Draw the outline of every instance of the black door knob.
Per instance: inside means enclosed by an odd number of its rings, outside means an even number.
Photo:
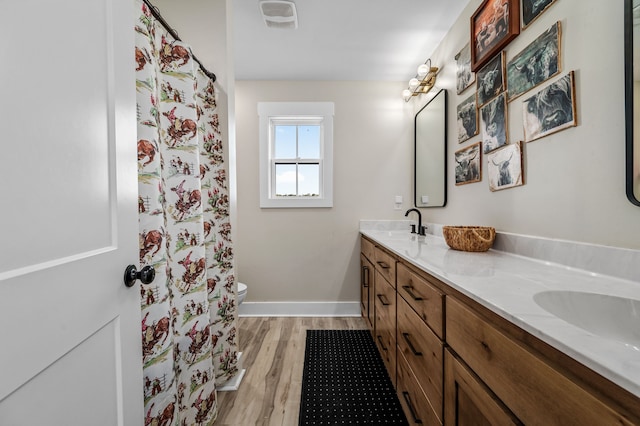
[[[155,277],[155,269],[151,266],[146,266],[141,269],[141,271],[137,271],[136,265],[129,265],[126,269],[124,275],[124,282],[127,287],[132,287],[138,278],[142,283],[147,284],[151,283]]]

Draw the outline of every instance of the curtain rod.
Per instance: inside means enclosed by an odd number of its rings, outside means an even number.
[[[179,37],[177,32],[171,27],[161,15],[158,7],[151,4],[150,0],[143,0],[144,2],[149,8],[152,14],[174,38],[178,41],[182,41]],[[191,52],[192,57],[199,65],[204,74],[208,76],[214,83],[216,80],[216,75],[208,70],[204,66],[196,56]]]

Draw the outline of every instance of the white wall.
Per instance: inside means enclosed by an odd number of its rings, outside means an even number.
[[[247,301],[354,301],[359,299],[359,250],[358,227],[360,219],[401,218],[411,202],[412,156],[412,112],[400,95],[406,83],[396,82],[307,82],[237,81],[236,86],[238,218],[235,246],[239,280],[249,285]],[[261,101],[330,101],[335,103],[334,132],[334,207],[326,209],[259,209],[259,179],[258,124],[257,103]],[[401,211],[394,210],[394,195],[402,195],[405,201]]]
[[[239,279],[251,285],[247,301],[352,301],[358,299],[358,219],[399,219],[412,201],[413,175],[413,114],[427,101],[415,99],[406,104],[398,100],[405,83],[293,82],[239,81],[237,86],[238,186],[238,223],[236,246]],[[482,0],[472,0],[431,58],[440,69],[437,86],[449,91],[448,202],[446,207],[421,210],[426,220],[433,223],[491,225],[500,231],[636,249],[640,249],[640,209],[628,202],[625,195],[624,163],[623,10],[621,1],[605,2],[598,0],[559,0],[507,47],[507,61],[556,21],[562,21],[562,74],[575,69],[576,78],[578,126],[527,144],[524,148],[525,186],[491,193],[485,176],[480,183],[455,186],[453,152],[481,140],[479,135],[459,145],[456,138],[456,105],[472,93],[470,88],[459,96],[455,92],[455,55],[469,39],[469,19]],[[258,136],[256,104],[260,101],[301,101],[306,100],[336,102],[336,131],[335,208],[326,210],[261,210],[258,206]],[[510,142],[523,140],[521,109],[525,95],[508,104]],[[393,211],[393,195],[403,195],[405,202],[400,212]]]
[[[448,205],[441,209],[425,209],[427,219],[434,223],[488,225],[503,231],[636,249],[640,249],[640,209],[627,201],[625,194],[624,166],[623,1],[559,0],[506,47],[507,60],[511,59],[542,32],[560,19],[562,27],[562,74],[575,69],[576,81],[578,126],[526,144],[524,148],[525,186],[494,192],[489,191],[485,172],[486,160],[483,159],[483,182],[455,187],[453,152],[481,140],[479,135],[459,145],[456,139],[456,105],[473,92],[470,88],[459,96],[455,93],[455,55],[469,39],[469,18],[482,1],[472,0],[433,55],[434,64],[442,68],[438,78],[438,85],[449,90],[448,194]],[[534,93],[535,89],[508,104],[509,141],[523,140],[522,115],[522,100]]]

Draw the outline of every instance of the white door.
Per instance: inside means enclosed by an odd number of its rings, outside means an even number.
[[[0,425],[141,425],[143,418],[139,283],[129,289],[122,284],[126,264],[138,265],[135,88],[134,63],[133,2],[129,0],[0,0]]]

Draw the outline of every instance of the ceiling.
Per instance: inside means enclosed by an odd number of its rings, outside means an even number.
[[[426,60],[433,52],[466,5],[468,0],[294,0],[298,16],[298,29],[288,30],[267,28],[260,13],[258,0],[233,0],[234,21],[235,73],[238,80],[260,79],[275,80],[376,80],[407,81],[414,76],[418,65]]]
[[[430,56],[470,0],[294,0],[298,16],[298,28],[291,30],[267,28],[260,13],[259,0],[232,0],[235,78],[239,80],[338,80],[407,81],[415,75],[417,66]],[[151,0],[159,8],[165,20],[177,30],[184,41],[192,46],[194,53],[211,70],[215,72],[215,65],[210,65],[208,49],[212,42],[211,30],[223,17],[213,16],[214,4],[211,0],[192,0],[177,2],[170,0]]]

